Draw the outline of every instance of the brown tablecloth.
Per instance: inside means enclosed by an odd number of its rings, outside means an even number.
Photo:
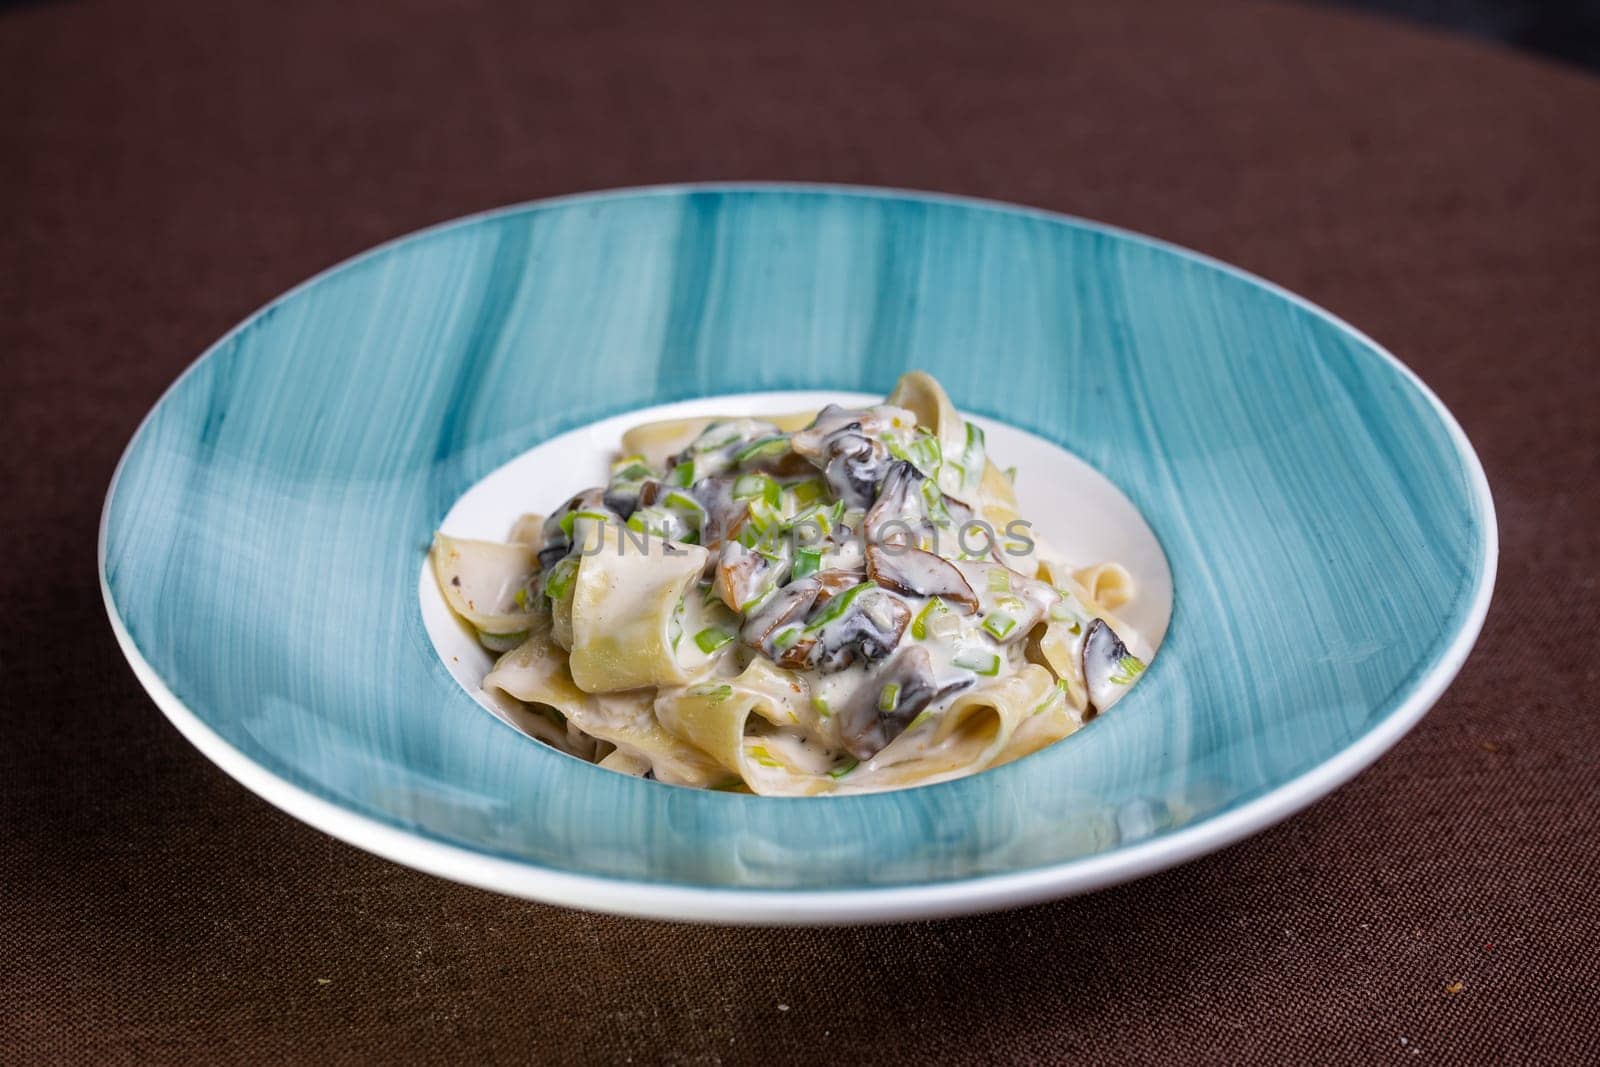
[[[1478,44],[1293,5],[926,3],[917,5],[685,3],[633,10],[609,3],[194,3],[37,2],[0,4],[0,341],[5,486],[0,738],[0,1061],[522,1060],[640,1062],[994,1061],[1576,1060],[1600,1044],[1600,699],[1600,596],[1600,79]],[[615,919],[544,907],[446,883],[351,849],[277,812],[210,765],[167,724],[124,666],[104,618],[93,562],[101,496],[122,446],[162,389],[208,342],[274,294],[349,253],[430,222],[508,202],[594,187],[708,178],[795,178],[929,188],[1020,201],[1107,220],[1203,249],[1296,289],[1363,327],[1406,359],[1462,419],[1495,488],[1503,545],[1499,586],[1480,646],[1435,711],[1371,771],[1299,817],[1214,857],[1093,897],[968,920],[857,930],[732,930]]]

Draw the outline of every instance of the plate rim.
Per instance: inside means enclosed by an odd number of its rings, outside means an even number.
[[[821,925],[909,921],[1012,908],[1092,891],[1153,874],[1223,848],[1289,818],[1355,777],[1409,732],[1454,680],[1478,639],[1492,597],[1498,564],[1499,536],[1493,497],[1480,459],[1453,413],[1412,369],[1373,338],[1325,308],[1261,276],[1190,248],[1132,230],[1053,210],[980,197],[894,187],[784,181],[712,181],[617,187],[528,200],[446,220],[386,240],[321,270],[251,311],[188,364],[146,412],[124,446],[105,493],[97,538],[97,576],[113,634],[142,687],[183,736],[229,776],[280,810],[356,848],[452,881],[532,900],[590,911],[649,918],[740,925]],[[1448,644],[1395,709],[1328,758],[1246,802],[1146,841],[1041,867],[923,884],[843,889],[786,890],[689,886],[576,873],[476,851],[435,839],[342,807],[280,777],[233,746],[176,696],[136,646],[118,610],[107,577],[107,545],[111,507],[131,451],[156,413],[197,368],[264,313],[347,267],[423,236],[531,210],[587,201],[705,193],[790,192],[940,203],[1050,220],[1162,250],[1243,280],[1315,315],[1365,344],[1418,390],[1440,420],[1462,465],[1481,521],[1482,552],[1470,605]]]

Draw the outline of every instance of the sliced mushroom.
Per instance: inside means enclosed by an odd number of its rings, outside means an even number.
[[[825,480],[836,496],[844,501],[847,507],[869,508],[875,498],[878,484],[889,455],[883,442],[858,432],[848,431],[837,435],[829,444],[829,456],[823,470]]]
[[[889,464],[876,501],[866,515],[865,531],[871,542],[879,543],[902,544],[916,538],[916,531],[924,522],[923,504],[920,498],[920,485],[924,477],[913,464],[901,459]],[[898,520],[908,527],[904,530],[885,530],[885,526]]]
[[[936,486],[926,485],[926,476],[908,461],[896,460],[888,465],[876,500],[866,517],[865,530],[870,541],[885,544],[919,543],[926,539],[937,545],[941,536],[940,525],[947,526],[942,536],[959,539],[955,545],[945,542],[948,548],[963,547],[958,543],[961,532],[973,518],[973,511],[959,500],[937,491]],[[930,498],[924,494],[930,491],[936,494],[935,511],[941,507],[945,515],[929,515]]]
[[[1091,715],[1104,712],[1123,696],[1144,668],[1144,664],[1130,653],[1123,641],[1105,621],[1097,618],[1088,626],[1083,645],[1082,664]]]
[[[830,601],[815,606],[805,636],[816,640],[807,649],[803,666],[830,673],[845,669],[859,658],[870,663],[886,658],[896,648],[911,618],[910,608],[892,594],[875,586],[859,587],[860,593],[845,592],[837,595],[836,599],[849,598],[841,608]]]
[[[872,758],[898,736],[932,703],[971,685],[971,678],[940,686],[935,676],[930,655],[925,647],[911,644],[878,668],[867,672],[867,683],[860,686],[841,712],[839,726],[841,739],[852,756],[863,761]],[[889,709],[884,709],[884,690],[892,684],[896,687]]]
[[[822,467],[826,460],[827,443],[832,436],[844,430],[875,432],[881,428],[881,420],[869,409],[848,409],[836,404],[829,404],[820,410],[808,426],[792,435],[791,446],[794,452],[812,461],[815,466]]]
[[[968,614],[977,610],[978,600],[970,585],[952,563],[932,553],[907,546],[898,547],[869,544],[864,551],[868,575],[881,586],[900,593],[922,597],[936,597]]]
[[[790,444],[795,453],[806,458],[823,471],[824,478],[835,495],[849,507],[867,508],[873,503],[889,457],[887,447],[875,436],[886,424],[878,412],[845,409],[837,405],[829,405],[820,412],[810,427],[793,435]]]
[[[643,485],[655,483],[618,483],[606,488],[601,501],[605,507],[624,521],[640,506],[640,498]]]
[[[789,572],[790,564],[786,554],[774,556],[746,547],[735,541],[724,541],[716,564],[714,584],[715,592],[732,611],[741,612],[760,600],[772,589],[781,584]]]
[[[750,647],[775,660],[780,658],[774,644],[779,632],[790,626],[802,624],[814,605],[821,587],[816,575],[785,586],[770,600],[748,618],[741,629],[741,640]]]
[[[816,604],[817,608],[823,606],[834,596],[863,583],[865,576],[862,571],[847,569],[834,568],[815,573],[811,579],[820,584]]]
[[[701,545],[715,552],[722,542],[736,536],[741,525],[748,517],[748,509],[745,501],[736,501],[732,496],[732,489],[735,479],[727,476],[717,476],[700,480],[690,493],[705,510],[705,518],[701,532]]]

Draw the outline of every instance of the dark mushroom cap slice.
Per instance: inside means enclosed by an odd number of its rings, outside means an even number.
[[[873,411],[845,409],[837,405],[828,405],[818,415],[811,426],[794,434],[790,441],[794,453],[808,460],[823,471],[824,479],[835,496],[849,507],[866,508],[872,505],[890,457],[886,445],[876,436],[883,427],[883,419]]]
[[[820,597],[814,606],[804,631],[804,637],[815,640],[809,645],[803,666],[831,673],[847,668],[859,658],[869,663],[884,659],[894,651],[910,620],[911,612],[903,600],[867,581],[823,601]]]
[[[866,515],[865,530],[869,541],[881,544],[915,544],[926,538],[932,539],[937,549],[940,537],[956,539],[956,544],[965,549],[959,540],[974,517],[974,511],[964,503],[938,490],[916,466],[905,460],[894,460],[887,465],[876,501]],[[930,500],[930,491],[937,499]]]
[[[961,573],[951,562],[930,552],[907,546],[869,544],[864,551],[868,575],[881,586],[899,593],[923,597],[937,597],[966,614],[976,611],[979,605],[977,596]]]
[[[1102,619],[1097,618],[1090,623],[1085,635],[1082,653],[1082,664],[1091,715],[1105,712],[1126,693],[1134,678],[1143,668],[1143,664],[1131,655],[1126,645],[1109,625]],[[1130,660],[1136,667],[1130,670]]]
[[[735,477],[719,475],[702,479],[690,490],[690,494],[706,512],[701,531],[701,545],[714,552],[726,540],[736,537],[740,527],[748,518],[747,502],[733,499],[732,493]],[[646,482],[646,487],[659,484]],[[642,501],[647,504],[654,501]]]
[[[790,436],[792,451],[810,460],[817,467],[823,466],[827,458],[827,446],[830,439],[840,432],[851,431],[875,434],[882,428],[882,419],[870,409],[849,409],[837,404],[829,404],[820,410],[810,425]]]
[[[922,526],[924,518],[923,504],[920,498],[920,484],[925,478],[914,465],[906,461],[896,460],[888,465],[876,500],[865,517],[865,532],[872,543],[903,543],[914,538],[914,529],[884,531],[886,525],[898,520],[913,528]]]
[[[923,645],[909,645],[883,664],[868,671],[866,682],[859,687],[839,714],[840,739],[851,755],[862,761],[871,759],[897,737],[932,703],[970,686],[973,680],[967,679],[940,686],[935,676],[930,655]],[[891,684],[897,686],[891,706],[884,709],[883,691]]]

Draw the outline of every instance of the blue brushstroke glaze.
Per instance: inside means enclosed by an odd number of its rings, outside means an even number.
[[[545,868],[640,881],[754,889],[855,888],[963,879],[1068,862],[1187,826],[1244,803],[1333,757],[1397,708],[1467,622],[1491,533],[1450,430],[1414,383],[1361,337],[1267,286],[1183,252],[1070,219],[947,199],[832,189],[769,187],[644,190],[530,205],[426,232],[368,254],[296,290],[244,324],[173,388],[134,439],[108,508],[104,572],[115,607],[142,655],[182,701],[245,756],[310,793],[415,834]],[[516,735],[477,708],[443,671],[423,634],[413,588],[431,532],[451,502],[480,476],[539,441],[602,416],[688,396],[787,388],[885,389],[912,365],[934,372],[963,407],[1017,424],[1086,457],[1142,509],[1167,550],[1178,590],[1170,636],[1146,679],[1114,712],[1050,750],[972,779],[879,796],[796,801],[677,790],[588,768]]]

